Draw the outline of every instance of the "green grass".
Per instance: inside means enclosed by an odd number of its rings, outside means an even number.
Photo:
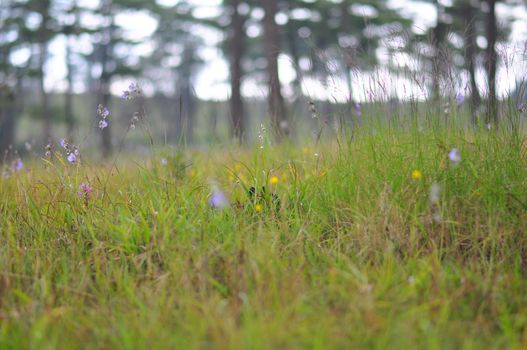
[[[383,130],[358,132],[350,142],[306,147],[264,145],[264,149],[197,152],[174,156],[159,150],[149,162],[120,161],[117,165],[66,165],[57,158],[48,163],[39,161],[0,181],[0,348],[67,349],[247,348],[252,349],[300,348],[400,348],[465,349],[527,347],[527,148],[523,138],[499,132],[408,131]],[[223,210],[211,209],[207,201],[213,180],[230,198],[231,205]],[[95,188],[87,203],[76,194],[80,182],[87,181]],[[446,154],[453,147],[459,148],[463,159],[457,167],[451,165]],[[266,186],[268,193],[251,200],[247,193],[249,186]],[[429,191],[435,181],[441,188],[439,203],[430,203]],[[423,174],[417,181],[410,176],[416,168]],[[269,193],[274,192],[280,199],[279,209]],[[278,176],[279,184],[268,184],[271,175]],[[159,160],[164,156],[170,161],[164,167]],[[260,204],[263,209],[256,213],[254,204]]]

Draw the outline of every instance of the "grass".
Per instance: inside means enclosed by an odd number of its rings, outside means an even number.
[[[527,156],[524,138],[500,131],[398,130],[385,128],[357,133],[349,142],[304,147],[283,145],[245,150],[175,153],[158,150],[153,158],[140,164],[122,160],[116,165],[65,165],[59,155],[48,162],[36,162],[0,182],[0,348],[69,349],[92,348],[233,348],[265,349],[270,348],[433,348],[438,349],[525,348],[527,344]],[[208,207],[212,181],[229,196],[231,205],[223,210]],[[75,194],[81,182],[88,182],[95,188],[87,201]],[[454,167],[446,156],[453,147],[461,149],[462,161]],[[441,187],[439,200],[430,200],[429,191],[435,182]],[[248,193],[250,186],[267,190],[251,197]],[[422,178],[412,179],[413,170],[420,170]],[[269,184],[272,175],[279,183]]]

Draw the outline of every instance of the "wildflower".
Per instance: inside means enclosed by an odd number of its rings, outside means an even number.
[[[68,162],[71,162],[69,163],[74,164],[76,162],[77,158],[77,155],[76,157],[75,153],[72,152],[68,154],[67,157]]]
[[[107,107],[102,106],[104,105],[99,104],[97,110],[97,114],[101,119],[98,124],[98,126],[101,130],[106,128],[109,125],[107,119],[110,114],[110,113]]]
[[[209,198],[208,202],[211,207],[221,209],[226,207],[229,203],[227,198],[225,194],[221,191],[215,188],[212,194]]]
[[[129,127],[131,129],[135,129],[136,127],[136,125],[139,120],[139,115],[136,111],[131,119]]]
[[[518,111],[519,113],[523,113],[526,112],[527,108],[526,104],[524,103],[520,103],[518,106]]]
[[[60,141],[60,145],[63,149],[67,149],[68,147],[68,143],[65,139],[61,139]]]
[[[452,165],[452,166],[456,166],[460,163],[461,159],[461,155],[459,150],[457,148],[453,148],[448,154],[449,159]]]
[[[463,94],[459,93],[456,96],[456,104],[459,106],[464,102],[465,98]]]
[[[131,100],[140,95],[141,93],[141,91],[138,84],[133,82],[128,86],[128,90],[124,90],[121,95],[121,98],[127,100]]]
[[[421,179],[422,177],[422,172],[416,169],[412,171],[411,176],[413,180],[417,180],[416,181]]]
[[[106,128],[107,126],[108,128],[108,121],[107,123],[106,119],[102,119],[104,120],[99,121],[99,124],[98,125],[101,130]]]
[[[77,194],[79,197],[83,197],[84,198],[89,197],[93,190],[93,189],[89,184],[88,182],[82,182],[80,186],[79,187]]]
[[[318,112],[313,101],[310,100],[309,102],[309,106],[312,116],[313,120],[314,119],[318,118]]]
[[[91,194],[93,190],[93,189],[88,182],[82,182],[77,192],[77,195],[83,199],[84,199],[84,204],[87,206],[90,199]]]
[[[48,143],[45,147],[45,156],[49,158],[50,156],[51,158],[52,151],[52,147],[51,143]]]
[[[450,105],[451,104],[447,103],[444,108],[443,113],[446,115],[444,116],[448,116],[450,113]]]
[[[270,178],[270,182],[273,186],[274,185],[278,184],[279,180],[277,176],[273,176]]]
[[[429,197],[430,204],[434,205],[438,204],[438,203],[440,199],[440,195],[441,189],[440,185],[436,182],[434,182],[430,188]]]
[[[279,125],[281,130],[282,130],[287,133],[289,132],[289,124],[287,120],[283,120],[281,121],[280,121]]]
[[[254,206],[256,212],[261,212],[263,208],[264,207],[260,204],[256,204],[255,207]]]
[[[12,167],[14,171],[20,171],[25,166],[20,158],[17,158],[13,163]]]
[[[109,110],[105,107],[104,107],[101,112],[100,114],[103,118],[107,118],[110,114]]]
[[[355,109],[355,113],[357,117],[361,117],[362,116],[361,105],[359,102],[356,102],[354,105]]]
[[[264,125],[262,123],[260,126],[260,130],[258,132],[258,138],[260,142],[260,149],[263,149],[264,147],[264,140],[266,132],[266,129]]]

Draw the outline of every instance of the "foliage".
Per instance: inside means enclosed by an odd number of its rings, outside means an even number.
[[[399,130],[374,122],[376,113],[369,112],[370,123],[352,137],[340,135],[337,143],[272,146],[264,140],[251,151],[237,149],[179,153],[156,148],[150,160],[140,163],[125,159],[111,165],[90,165],[88,159],[68,165],[59,151],[43,162],[37,160],[0,181],[0,348],[203,348],[519,348],[526,345],[526,278],[527,163],[525,138],[503,130],[463,131],[459,124],[423,130],[418,126]],[[220,189],[230,204],[211,208],[209,197]]]

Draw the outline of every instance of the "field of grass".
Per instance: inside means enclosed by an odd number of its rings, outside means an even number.
[[[70,166],[58,153],[48,161],[37,160],[0,181],[0,348],[66,349],[223,348],[237,349],[428,348],[438,349],[527,348],[527,145],[521,135],[494,130],[458,131],[437,129],[433,131],[397,131],[386,128],[361,132],[341,142],[302,146],[264,144],[263,149],[195,151],[179,154],[157,150],[148,161],[133,158],[103,165],[83,163]],[[462,159],[453,163],[448,156],[453,147],[459,149]],[[209,203],[220,191],[226,196],[213,208]],[[78,193],[82,182],[94,189]]]

